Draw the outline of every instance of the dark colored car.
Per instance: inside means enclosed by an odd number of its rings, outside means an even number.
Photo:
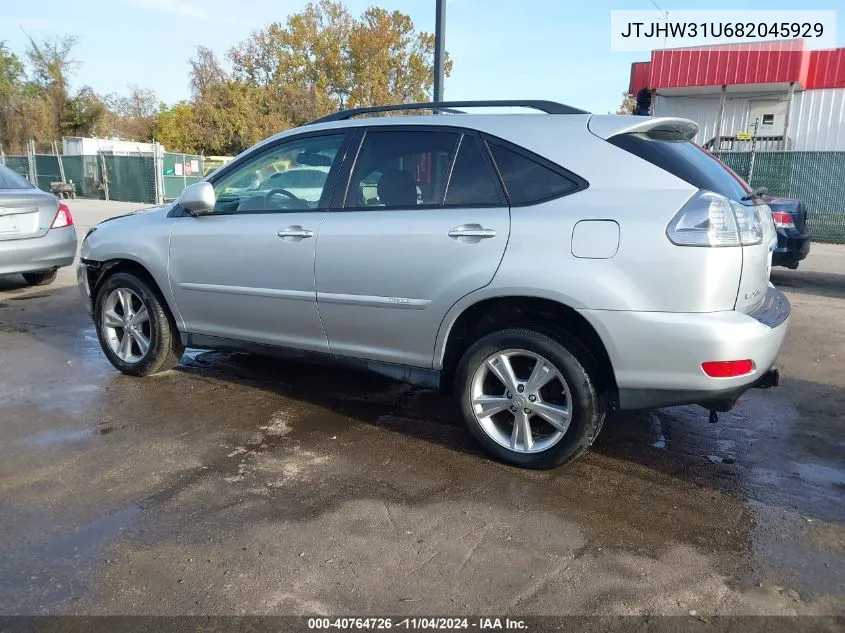
[[[807,212],[802,201],[796,199],[767,197],[765,199],[772,212],[773,219],[777,230],[778,244],[773,254],[772,261],[772,266],[781,266],[793,269],[797,269],[799,262],[807,257],[810,249],[810,236],[807,226]]]

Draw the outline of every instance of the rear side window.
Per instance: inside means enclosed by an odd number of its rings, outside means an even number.
[[[0,189],[13,189],[17,190],[22,189],[30,189],[34,188],[32,184],[23,177],[9,168],[4,166],[0,166]]]
[[[624,134],[609,138],[609,142],[699,188],[715,192],[737,201],[747,194],[749,190],[739,177],[711,154],[691,142],[668,142],[631,134]]]
[[[487,205],[493,206],[502,204],[497,186],[476,139],[468,135],[463,135],[446,193],[445,204],[452,206]]]
[[[582,188],[580,183],[557,170],[515,150],[495,142],[489,142],[488,145],[501,177],[511,204],[516,205],[523,205],[541,202],[567,194]]]

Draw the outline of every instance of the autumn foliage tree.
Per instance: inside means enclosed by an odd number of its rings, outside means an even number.
[[[208,48],[200,47],[191,62],[192,102],[181,104],[179,116],[171,109],[159,114],[156,137],[169,148],[200,150],[210,154],[235,154],[268,135],[306,122],[340,108],[428,100],[433,82],[432,66],[434,46],[434,35],[416,31],[411,18],[400,12],[370,7],[356,20],[339,1],[322,0],[291,16],[283,23],[273,23],[252,33],[250,37],[227,52],[227,71]],[[178,145],[186,139],[193,141],[188,145]],[[451,62],[447,60],[446,71],[450,70]]]
[[[219,58],[210,48],[199,46],[190,62],[191,99],[169,106],[160,103],[153,91],[129,85],[127,95],[98,95],[85,85],[75,92],[70,90],[70,78],[78,63],[72,58],[76,40],[71,36],[42,41],[31,39],[22,60],[0,41],[0,141],[7,152],[20,151],[30,137],[40,141],[59,140],[62,135],[115,136],[141,141],[158,140],[170,151],[233,155],[268,136],[342,108],[429,100],[432,88],[434,35],[416,30],[409,15],[372,6],[355,18],[339,0],[318,0],[285,20],[258,29]],[[447,74],[452,62],[446,59]]]
[[[616,114],[619,115],[632,115],[636,106],[636,101],[634,97],[626,92],[623,92],[623,101],[617,109]]]

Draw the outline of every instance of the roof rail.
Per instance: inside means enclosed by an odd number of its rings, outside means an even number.
[[[452,101],[413,103],[366,107],[354,108],[341,110],[310,122],[309,124],[346,120],[359,115],[385,112],[415,110],[431,110],[456,114],[462,114],[463,112],[454,108],[479,107],[521,107],[539,110],[548,114],[589,114],[589,112],[563,104],[552,101],[542,100],[483,100],[479,101]]]

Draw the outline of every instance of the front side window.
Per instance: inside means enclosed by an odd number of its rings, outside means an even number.
[[[336,161],[344,139],[344,134],[311,137],[284,142],[238,167],[213,183],[216,196],[215,213],[274,212],[315,209],[320,206],[329,173]]]
[[[422,130],[371,131],[366,134],[353,171],[346,197],[345,208],[410,208],[422,205],[442,205],[450,166],[461,134],[455,132]]]

